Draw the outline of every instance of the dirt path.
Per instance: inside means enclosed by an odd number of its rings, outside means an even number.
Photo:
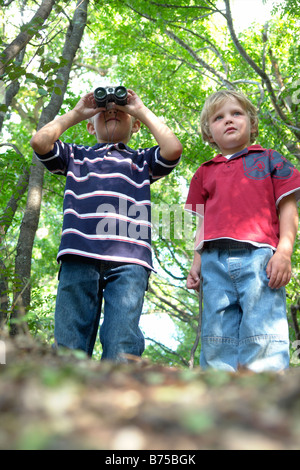
[[[235,375],[219,372],[203,372],[199,370],[175,369],[150,364],[143,361],[126,365],[103,363],[66,356],[58,357],[48,350],[31,344],[7,347],[6,364],[0,365],[0,449],[101,449],[113,451],[118,450],[186,450],[222,449],[231,450],[284,450],[300,448],[300,368],[294,368],[283,375],[263,374],[252,375],[244,374]]]

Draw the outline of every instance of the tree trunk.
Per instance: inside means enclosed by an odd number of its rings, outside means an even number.
[[[34,240],[39,220],[42,197],[44,170],[43,166],[33,155],[32,165],[31,165],[26,208],[22,222],[17,247],[17,253],[15,261],[15,288],[13,306],[11,314],[11,321],[10,334],[13,336],[19,333],[26,331],[26,326],[21,324],[20,320],[29,307],[31,290],[30,280],[31,270],[31,260]],[[87,18],[87,14],[88,0],[79,0],[74,13],[72,21],[67,32],[62,57],[68,61],[66,65],[59,70],[57,75],[63,83],[58,85],[61,90],[61,95],[53,93],[49,103],[43,110],[39,122],[38,129],[55,118],[62,104],[64,95],[67,87],[70,72],[75,55],[81,41]]]

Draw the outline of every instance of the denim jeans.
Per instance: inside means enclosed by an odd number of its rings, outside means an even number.
[[[278,371],[289,367],[289,339],[286,307],[285,288],[273,289],[269,288],[266,272],[266,266],[274,252],[269,248],[240,248],[237,243],[230,248],[224,249],[212,248],[205,249],[201,255],[203,284],[203,311],[201,341],[200,366],[204,369],[209,367],[231,371],[235,371],[241,366],[256,372],[267,371]]]
[[[102,359],[127,362],[122,358],[122,354],[131,354],[137,356],[141,356],[144,350],[144,337],[139,327],[139,322],[142,311],[145,292],[148,284],[148,272],[144,267],[133,264],[125,264],[121,265],[104,261],[94,262],[77,259],[69,260],[62,262],[59,278],[59,282],[56,302],[55,321],[55,341],[57,346],[63,346],[70,349],[77,349],[85,351],[91,357],[99,328],[102,300],[104,299],[103,321],[100,330],[100,340],[103,348]]]

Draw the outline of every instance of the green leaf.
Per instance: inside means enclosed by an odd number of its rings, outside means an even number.
[[[48,91],[45,89],[40,87],[39,89],[38,87],[38,91],[41,96],[45,96],[48,95]]]

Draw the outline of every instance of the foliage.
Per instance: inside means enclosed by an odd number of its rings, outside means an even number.
[[[89,2],[88,18],[83,37],[73,63],[66,93],[64,92],[61,71],[66,64],[64,45],[69,25],[80,2],[56,2],[45,22],[30,22],[37,8],[36,3],[30,0],[25,3],[15,0],[0,12],[1,37],[0,50],[4,51],[18,34],[24,31],[32,37],[25,47],[5,65],[5,73],[0,77],[6,88],[6,99],[16,91],[9,103],[2,103],[1,110],[5,113],[0,162],[0,201],[2,249],[9,298],[8,317],[11,313],[14,304],[15,274],[19,229],[26,211],[26,192],[17,198],[16,208],[12,210],[10,203],[20,179],[28,171],[32,172],[32,152],[29,145],[29,138],[40,124],[41,111],[50,103],[52,95],[65,95],[60,114],[72,108],[82,94],[99,84],[120,83],[134,89],[154,112],[165,119],[185,146],[181,165],[165,180],[157,183],[151,188],[154,206],[169,208],[170,235],[161,233],[153,242],[156,272],[152,278],[145,306],[145,314],[167,312],[178,327],[178,347],[174,354],[154,342],[146,351],[146,355],[169,364],[187,365],[196,336],[199,310],[197,295],[185,289],[185,281],[193,254],[192,245],[192,232],[184,227],[179,235],[177,221],[180,213],[180,226],[184,220],[182,209],[192,175],[200,164],[213,156],[213,150],[203,143],[198,131],[200,111],[207,94],[221,87],[238,87],[248,95],[258,107],[260,120],[259,142],[264,146],[273,147],[282,152],[299,168],[299,47],[298,43],[299,11],[297,2],[286,0],[275,10],[267,25],[257,24],[236,33],[229,9],[230,1],[193,2],[189,0],[174,0],[170,3],[141,0],[115,0],[105,3],[95,0]],[[45,173],[43,181],[43,200],[31,258],[31,302],[25,318],[32,334],[46,341],[52,341],[52,324],[58,269],[55,258],[60,236],[64,179]],[[299,304],[299,242],[298,238],[293,259],[293,278],[287,290],[289,306]],[[65,132],[63,140],[86,144],[93,143],[92,137],[87,135],[85,122]],[[152,144],[154,139],[144,126],[131,142],[132,147]],[[291,319],[291,340],[297,341]],[[14,23],[6,20],[14,11]],[[170,206],[179,208],[179,213],[172,213]],[[95,358],[101,354],[97,348]]]

